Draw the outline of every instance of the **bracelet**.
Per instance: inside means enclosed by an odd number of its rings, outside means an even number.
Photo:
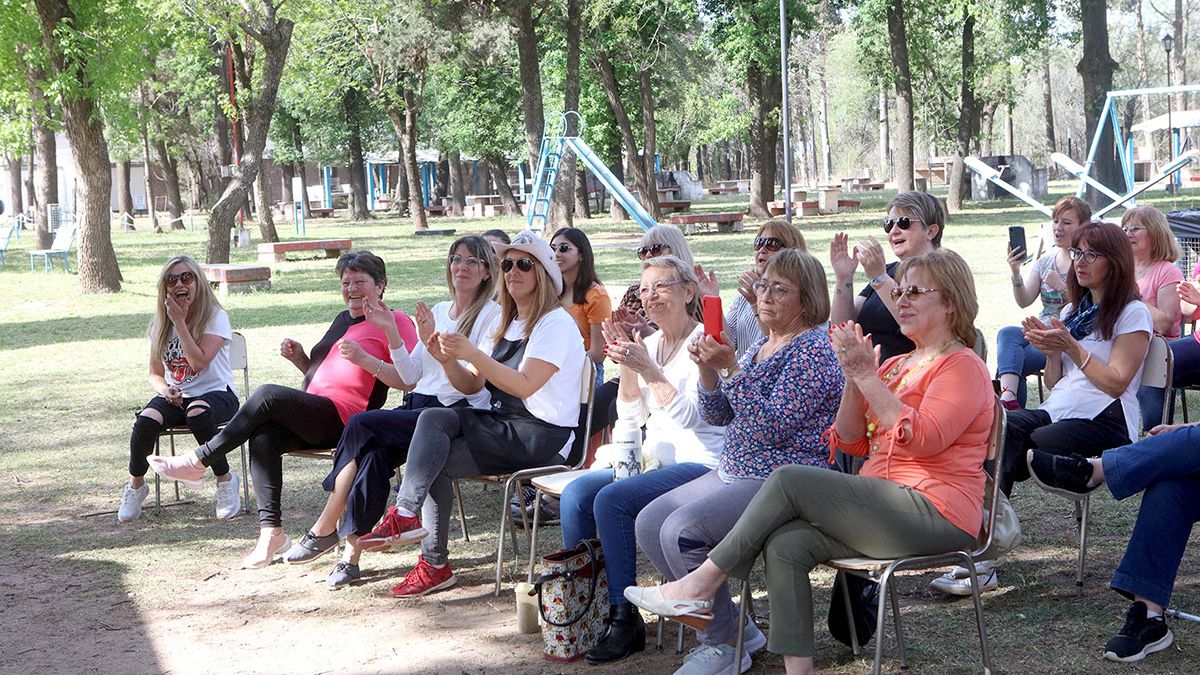
[[[1089,351],[1087,355],[1079,367],[1079,371],[1083,372],[1086,367],[1089,363],[1092,357],[1092,353]]]
[[[375,370],[373,374],[373,377],[377,378],[379,373],[381,370],[385,362],[381,359],[377,359],[377,365]]]
[[[881,275],[870,280],[870,286],[876,289],[880,288],[890,277],[886,274]]]
[[[1018,276],[1012,278],[1012,284],[1014,288],[1019,288],[1024,286],[1023,279],[1022,277]]]

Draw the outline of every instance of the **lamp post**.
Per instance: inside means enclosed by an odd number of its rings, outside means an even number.
[[[1170,59],[1174,41],[1173,35],[1168,31],[1164,31],[1161,39],[1166,55],[1166,64],[1167,84],[1168,90],[1171,86],[1171,63]],[[1175,158],[1175,144],[1173,136],[1173,129],[1172,114],[1173,102],[1171,94],[1168,92],[1168,107],[1167,114],[1168,130],[1169,162],[1173,162]],[[1173,173],[1168,182],[1166,188],[1169,193],[1174,194],[1176,187],[1176,178]]]

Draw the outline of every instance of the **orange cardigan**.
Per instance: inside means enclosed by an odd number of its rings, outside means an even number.
[[[994,411],[994,397],[990,377],[984,362],[970,349],[962,349],[938,358],[915,374],[895,393],[904,407],[895,427],[877,429],[879,452],[870,456],[858,475],[880,478],[910,487],[925,496],[950,523],[973,536],[980,532],[985,474],[983,468]],[[835,424],[825,434],[829,447],[856,456],[867,456],[871,449],[867,437],[847,442],[838,437]],[[888,360],[877,370],[881,378],[903,355]],[[900,425],[908,419],[911,431],[906,434]],[[895,388],[900,381],[898,376],[888,387]]]

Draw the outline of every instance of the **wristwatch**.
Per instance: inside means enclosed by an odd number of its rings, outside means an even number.
[[[737,365],[732,368],[723,368],[719,369],[718,373],[723,381],[728,381],[738,372],[739,368]]]

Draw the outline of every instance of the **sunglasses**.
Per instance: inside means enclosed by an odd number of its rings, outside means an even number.
[[[890,294],[893,301],[897,301],[903,296],[907,298],[910,302],[922,295],[933,292],[941,292],[941,289],[925,288],[914,285],[910,285],[904,288],[897,287],[890,290]]]
[[[890,233],[894,227],[898,227],[902,230],[907,230],[911,227],[912,221],[907,217],[901,217],[897,218],[884,220],[883,227],[885,234]]]
[[[550,244],[551,251],[563,254],[567,253],[575,247],[574,247],[567,243],[561,243],[557,244]]]
[[[1077,261],[1082,259],[1089,265],[1094,264],[1098,258],[1104,256],[1104,254],[1093,250],[1082,250],[1078,248],[1071,248],[1067,251],[1069,256],[1072,261]]]
[[[774,237],[757,237],[754,241],[754,250],[757,251],[765,247],[769,252],[776,252],[782,249],[785,245],[783,241]]]
[[[510,259],[506,258],[500,264],[501,269],[504,273],[508,273],[513,269],[514,265],[522,272],[530,272],[534,266],[534,261],[529,258]]]
[[[648,258],[652,258],[657,257],[663,254],[664,249],[670,250],[670,245],[660,244],[655,244],[648,247],[641,247],[636,250],[636,253],[639,260],[644,260]]]
[[[194,281],[196,277],[194,273],[190,271],[186,271],[179,274],[168,274],[165,278],[166,285],[171,286],[175,285],[178,281],[184,284],[189,284]]]
[[[465,257],[456,254],[449,256],[448,261],[450,266],[461,264],[465,264],[470,268],[475,268],[484,263],[481,259],[474,257]]]

